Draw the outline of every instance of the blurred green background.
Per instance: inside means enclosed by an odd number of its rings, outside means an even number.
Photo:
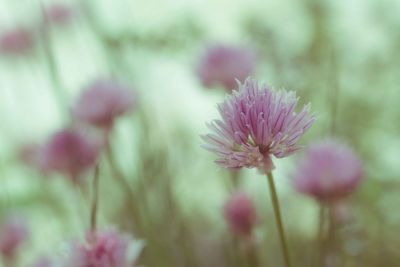
[[[223,101],[225,92],[219,88],[204,89],[193,71],[198,58],[208,44],[221,43],[246,46],[257,51],[258,67],[253,77],[274,87],[296,90],[303,103],[310,102],[318,120],[301,141],[305,144],[329,135],[333,124],[337,136],[354,147],[365,163],[366,177],[359,191],[349,201],[355,220],[339,231],[346,237],[342,249],[349,257],[348,266],[398,266],[400,261],[399,211],[400,133],[400,71],[400,0],[351,0],[347,1],[287,0],[276,1],[256,0],[146,0],[88,0],[83,1],[63,1],[74,9],[74,16],[70,24],[52,26],[47,39],[38,41],[29,55],[13,57],[2,55],[0,63],[0,215],[17,210],[27,216],[32,239],[22,255],[22,262],[29,262],[39,254],[65,254],[65,242],[81,234],[87,228],[88,196],[57,177],[44,178],[18,161],[17,152],[22,143],[40,141],[67,123],[68,110],[84,86],[95,78],[112,76],[130,83],[137,93],[140,108],[118,122],[112,142],[118,164],[134,188],[142,184],[147,191],[144,195],[155,231],[171,232],[163,218],[171,214],[169,204],[162,199],[161,190],[172,190],[175,204],[191,229],[194,240],[204,228],[211,237],[218,236],[227,229],[220,210],[228,194],[226,187],[230,174],[213,163],[214,157],[201,148],[199,135],[207,132],[205,123],[217,117],[216,103]],[[319,209],[315,202],[293,191],[290,179],[296,157],[276,161],[276,177],[286,224],[292,244],[298,247],[293,253],[300,266],[307,266],[312,246],[308,246],[315,236]],[[263,224],[256,232],[262,242],[276,239],[266,180],[254,170],[243,170],[241,187],[255,198]],[[32,27],[42,19],[40,0],[0,0],[0,33],[17,25]],[[123,192],[110,177],[110,172],[106,166],[101,175],[101,192],[100,203],[100,224],[105,225],[115,224],[128,228],[120,217],[124,199]],[[60,91],[56,91],[48,64],[46,45],[51,47]],[[274,243],[264,245],[262,254],[269,262],[278,249]],[[61,91],[62,99],[56,98]]]

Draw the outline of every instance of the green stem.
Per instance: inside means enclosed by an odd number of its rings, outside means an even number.
[[[135,205],[135,197],[130,185],[118,168],[114,158],[111,146],[109,143],[107,143],[106,152],[107,159],[109,163],[113,177],[119,184],[122,190],[124,190],[126,195],[128,199],[128,205],[134,224],[137,228],[136,230],[141,234],[142,234],[142,226],[139,217],[139,213],[138,209]]]
[[[92,232],[95,232],[96,231],[97,223],[97,217],[98,199],[98,195],[99,187],[98,189],[99,177],[99,167],[97,164],[95,167],[93,181],[93,196],[91,209],[90,218],[90,228]]]
[[[290,267],[290,261],[289,252],[286,241],[285,233],[281,216],[280,208],[276,190],[272,173],[268,172],[267,174],[270,191],[271,199],[273,206],[275,217],[276,222],[278,230],[282,251],[286,267]]]
[[[43,26],[41,30],[41,34],[43,39],[43,50],[48,69],[49,75],[51,81],[55,99],[58,103],[61,110],[61,115],[65,116],[67,108],[65,101],[65,97],[66,97],[59,74],[58,67],[55,59],[49,34],[49,30],[45,27],[46,21],[45,21],[46,17],[44,3],[40,2],[43,18]]]
[[[260,266],[258,255],[257,246],[254,239],[251,236],[250,240],[246,240],[247,244],[246,245],[246,256],[247,266],[250,267],[256,267]]]
[[[316,248],[318,252],[318,254],[316,258],[315,265],[316,267],[323,266],[323,260],[325,256],[325,243],[324,236],[325,230],[324,232],[326,219],[325,213],[326,210],[324,205],[320,205],[319,210],[319,221],[317,238],[316,243]]]

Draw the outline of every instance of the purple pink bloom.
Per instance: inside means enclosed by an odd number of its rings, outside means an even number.
[[[221,86],[228,90],[232,90],[237,85],[236,80],[243,81],[249,76],[251,75],[255,68],[256,63],[255,54],[251,50],[233,46],[219,45],[209,46],[201,57],[196,69],[197,74],[202,84],[206,87]]]
[[[31,144],[24,144],[19,148],[18,155],[18,159],[23,163],[28,166],[32,167],[38,170],[43,170],[43,164],[42,159],[43,161],[42,155],[41,157],[42,150],[40,145],[33,143],[29,143]]]
[[[304,157],[300,162],[294,177],[294,185],[299,192],[303,193],[323,202],[330,202],[340,200],[349,195],[356,189],[363,177],[362,163],[356,154],[347,146],[335,140],[324,140],[311,145],[306,152]]]
[[[64,174],[71,178],[73,182],[77,182],[84,171],[91,167],[93,167],[98,157],[100,146],[99,142],[81,131],[74,129],[64,129],[53,134],[41,148],[40,159],[44,170],[48,172],[56,172]]]
[[[59,2],[60,3],[53,3],[46,7],[44,13],[45,11],[45,16],[46,22],[60,25],[68,23],[71,19],[73,15],[73,11],[71,7],[63,3]]]
[[[27,227],[22,218],[15,216],[9,216],[0,226],[0,252],[3,260],[9,262],[14,260],[17,254],[18,250],[27,238],[28,236],[28,232]]]
[[[16,55],[25,54],[31,50],[34,44],[34,37],[31,31],[25,28],[19,27],[16,28],[3,33],[0,37],[0,51],[5,54]]]
[[[288,92],[283,90],[277,91],[271,89],[265,85],[261,85],[255,81],[248,79],[242,84],[239,84],[239,90],[233,92],[223,103],[218,105],[221,120],[215,120],[206,126],[213,132],[202,137],[206,143],[205,148],[214,153],[219,157],[216,161],[217,164],[225,168],[236,169],[244,167],[251,168],[255,167],[266,173],[271,171],[273,167],[271,156],[273,155],[278,158],[286,157],[292,154],[301,148],[297,143],[302,135],[310,128],[315,119],[314,115],[310,114],[309,105],[304,106],[299,113],[294,112],[298,101],[295,92]]]
[[[254,227],[257,223],[257,219],[256,210],[252,201],[247,195],[241,192],[237,192],[232,195],[228,200],[224,206],[224,216],[229,226],[233,232],[239,235],[246,236],[250,236]]]
[[[99,79],[90,84],[83,92],[78,99],[72,110],[73,115],[78,119],[89,124],[106,129],[111,129],[116,118],[123,115],[135,107],[135,98],[131,88],[124,84],[114,80]]]
[[[29,266],[33,267],[50,267],[54,266],[53,262],[48,258],[46,257],[42,257],[38,259],[31,265]]]
[[[104,231],[90,232],[88,233],[84,241],[73,243],[66,261],[65,267],[131,267],[135,266],[138,254],[136,254],[136,257],[130,258],[129,252],[130,246],[134,243],[128,236],[122,235],[113,230],[102,230]]]

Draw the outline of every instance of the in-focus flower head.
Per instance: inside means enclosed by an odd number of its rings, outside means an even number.
[[[298,191],[313,197],[322,202],[330,202],[339,200],[351,194],[358,186],[363,176],[362,163],[355,153],[347,146],[338,141],[332,139],[328,139],[312,144],[307,150],[304,157],[300,162],[294,176],[294,185]]]
[[[198,76],[202,84],[206,87],[221,86],[228,90],[234,89],[236,85],[236,80],[243,81],[249,76],[251,75],[255,68],[256,62],[255,54],[251,50],[239,47],[223,45],[216,45],[208,47],[201,57],[196,70]]]
[[[247,195],[241,192],[236,192],[227,201],[224,206],[224,215],[226,220],[230,227],[233,232],[240,235],[247,236],[251,235],[253,229],[257,222],[256,210],[252,201]]]
[[[28,237],[28,230],[27,226],[22,218],[18,216],[14,215],[10,215],[0,226],[0,252],[4,260],[10,260],[14,259],[19,248]]]
[[[309,105],[304,106],[299,113],[294,112],[298,101],[295,92],[288,92],[283,90],[277,91],[271,89],[265,85],[261,85],[257,82],[248,78],[243,84],[239,84],[239,90],[233,92],[223,103],[218,105],[218,109],[221,116],[221,120],[215,120],[206,126],[213,132],[202,137],[206,143],[205,148],[219,156],[215,163],[226,168],[235,169],[245,167],[250,168],[254,167],[265,173],[270,171],[274,168],[271,157],[273,155],[278,158],[282,158],[292,154],[301,148],[297,143],[300,138],[311,126],[315,120],[315,116],[309,113]]]
[[[127,236],[121,234],[114,230],[102,230],[94,233],[90,232],[86,235],[86,240],[73,243],[67,258],[65,267],[131,267],[135,266],[136,261],[142,247],[139,241],[134,241]],[[136,245],[136,250],[132,254],[130,250]]]
[[[34,37],[31,31],[25,28],[21,27],[16,28],[12,29],[1,34],[0,39],[0,51],[5,54],[12,55],[18,55],[25,54],[31,50],[34,44]]]
[[[130,87],[118,81],[103,79],[99,79],[90,84],[83,92],[78,99],[72,110],[73,115],[78,119],[85,122],[101,128],[110,129],[113,124],[115,119],[133,109],[135,105],[135,97]]]
[[[94,165],[97,159],[100,147],[99,140],[85,133],[80,130],[67,128],[57,132],[52,135],[43,146],[41,152],[43,170],[50,172],[56,172],[64,174],[71,178],[73,182],[77,182],[83,172]]]

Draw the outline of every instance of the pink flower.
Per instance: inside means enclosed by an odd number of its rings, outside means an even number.
[[[31,267],[51,267],[55,265],[53,263],[49,258],[45,257],[41,257],[32,264]]]
[[[55,24],[59,24],[59,25],[68,23],[72,17],[73,15],[73,10],[67,5],[60,2],[58,3],[53,3],[45,8],[45,16],[46,22]]]
[[[0,49],[2,53],[12,55],[17,55],[24,54],[30,51],[34,44],[33,34],[28,30],[19,26],[18,28],[13,29],[3,33],[0,37]]]
[[[77,242],[72,245],[71,250],[66,261],[66,267],[133,267],[137,259],[138,253],[132,258],[129,257],[129,249],[133,242],[128,236],[122,235],[113,230],[108,230],[104,231],[99,231],[95,233],[88,233],[85,242]]]
[[[42,150],[40,145],[34,143],[31,143],[27,144],[23,144],[19,149],[18,153],[18,157],[20,161],[28,166],[35,168],[39,170],[42,170],[43,166],[42,158],[41,156]]]
[[[12,261],[14,259],[19,248],[22,244],[27,238],[28,234],[27,226],[22,218],[15,216],[11,216],[6,219],[0,227],[0,252],[4,260],[8,261]]]
[[[278,158],[282,158],[290,155],[301,148],[297,143],[300,138],[311,126],[316,118],[309,111],[309,105],[303,107],[299,114],[294,111],[297,104],[298,100],[294,92],[278,91],[274,91],[264,85],[260,86],[257,82],[248,79],[243,84],[239,84],[239,91],[235,91],[221,104],[218,107],[222,120],[215,120],[207,126],[213,133],[201,137],[206,143],[205,148],[219,156],[216,163],[222,167],[234,169],[245,167],[250,168],[257,167],[263,172],[270,172],[273,168],[271,154]]]
[[[349,147],[335,140],[324,140],[311,145],[307,151],[304,158],[299,164],[296,172],[294,175],[294,185],[298,191],[313,197],[322,202],[330,202],[342,199],[352,193],[358,186],[363,176],[362,165],[361,161]]]
[[[62,173],[70,177],[73,182],[77,182],[83,172],[94,165],[97,159],[100,147],[98,140],[94,139],[80,131],[75,129],[64,129],[52,135],[44,145],[41,152],[41,158],[42,165],[45,171]]]
[[[243,81],[249,76],[250,76],[255,68],[255,54],[250,50],[238,47],[220,45],[216,45],[208,48],[201,58],[196,70],[198,76],[204,87],[221,86],[228,90],[232,90],[237,85],[236,80]]]
[[[252,201],[245,193],[237,192],[230,197],[224,206],[224,215],[226,220],[230,227],[233,232],[240,235],[247,236],[251,235],[252,231],[254,227],[257,222],[257,217],[255,208]]]
[[[115,119],[131,110],[135,104],[135,99],[131,89],[126,85],[114,80],[104,80],[100,79],[95,81],[86,88],[79,98],[72,110],[74,116],[80,120],[99,127],[107,129],[111,128]]]

